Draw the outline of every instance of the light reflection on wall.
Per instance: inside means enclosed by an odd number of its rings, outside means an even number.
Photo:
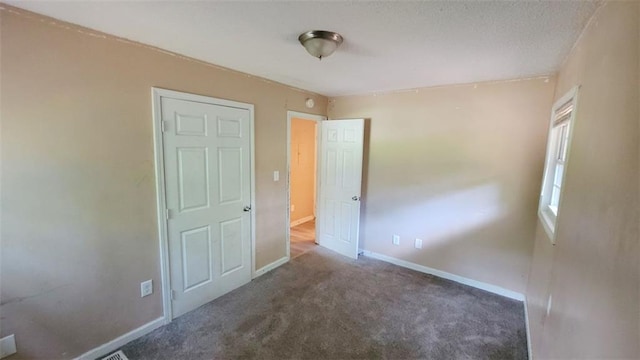
[[[423,241],[423,248],[444,243],[450,238],[464,234],[493,222],[505,215],[506,209],[501,201],[499,185],[495,183],[482,185],[429,198],[424,202],[397,208],[372,216],[371,221],[375,223],[378,216],[383,218],[395,220],[397,229],[402,229],[402,233],[408,236],[420,237]]]

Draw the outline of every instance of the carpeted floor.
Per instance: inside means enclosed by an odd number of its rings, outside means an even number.
[[[240,288],[175,320],[169,324],[121,348],[130,359],[436,359],[527,359],[527,350],[523,303],[449,281],[364,257],[356,261],[342,257],[320,247],[316,248]]]

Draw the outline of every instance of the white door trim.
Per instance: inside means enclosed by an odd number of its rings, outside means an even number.
[[[319,124],[320,122],[328,120],[326,116],[305,113],[293,111],[287,111],[287,155],[286,170],[287,174],[286,183],[287,194],[286,219],[286,255],[287,261],[291,259],[290,252],[290,226],[291,218],[290,214],[291,190],[291,171],[290,167],[291,157],[291,120],[294,118],[298,118],[315,121]],[[320,153],[320,142],[318,141],[319,131],[316,131],[316,192],[315,196],[317,205],[317,195],[319,192],[320,183],[318,178],[319,172],[317,171],[318,159]],[[317,209],[313,212],[317,214]],[[316,240],[317,238],[317,229],[316,231]]]
[[[161,107],[161,97],[239,108],[248,110],[250,114],[250,141],[251,145],[250,158],[250,165],[251,173],[250,180],[251,194],[250,198],[252,209],[250,216],[251,220],[251,274],[252,279],[256,277],[255,260],[255,215],[256,211],[255,192],[255,143],[254,120],[254,105],[250,104],[187,93],[153,87],[151,88],[153,117],[154,150],[156,185],[157,214],[160,252],[162,293],[163,303],[163,316],[165,325],[172,321],[171,292],[166,216],[167,210],[165,196],[166,192],[164,174],[164,162],[163,157],[164,149],[163,145]]]

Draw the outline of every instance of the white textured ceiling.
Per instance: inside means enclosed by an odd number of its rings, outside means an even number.
[[[556,71],[599,4],[591,1],[546,1],[380,2],[336,1],[250,2],[176,1],[90,1],[76,2],[16,1],[8,0],[9,4],[66,21],[286,84],[330,96],[376,92],[451,84],[507,79],[550,74]],[[345,41],[335,54],[320,61],[308,55],[296,39],[300,33],[312,29],[336,31],[342,34]]]

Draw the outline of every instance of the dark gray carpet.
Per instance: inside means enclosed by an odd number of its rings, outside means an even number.
[[[344,258],[320,247],[315,249],[238,289],[175,320],[170,324],[126,345],[121,349],[131,359],[418,359],[527,359],[527,350],[523,303],[460,284],[364,257],[356,261]]]

